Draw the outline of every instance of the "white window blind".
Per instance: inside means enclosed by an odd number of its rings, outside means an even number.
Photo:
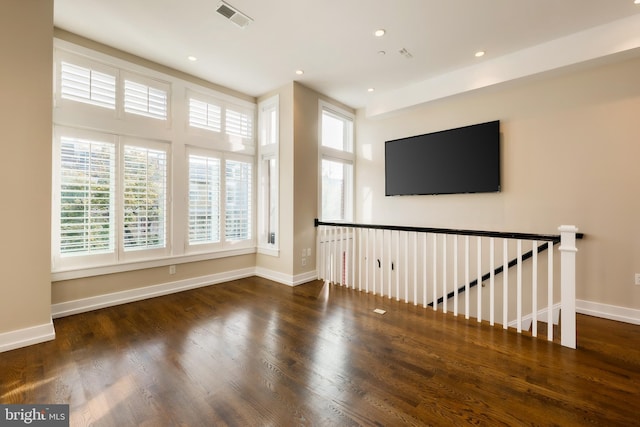
[[[168,99],[167,92],[163,90],[128,80],[124,80],[124,106],[125,112],[136,114],[157,119],[166,120],[168,111]]]
[[[189,125],[193,127],[204,129],[220,133],[222,124],[222,110],[221,106],[190,98],[189,101]]]
[[[60,236],[59,251],[61,255],[87,255],[114,252],[114,219],[113,204],[115,188],[115,144],[68,137],[62,137],[60,145],[60,167],[59,171],[60,211],[59,216]]]
[[[221,163],[219,158],[194,155],[189,155],[189,244],[197,244],[216,243],[220,241],[220,197]]]
[[[243,138],[251,139],[253,136],[253,113],[245,112],[227,108],[225,112],[225,118],[226,116],[225,124],[226,134],[230,135],[239,136]]]
[[[124,149],[123,189],[124,193],[124,250],[132,250],[165,247],[166,237],[166,205],[167,155],[165,151],[126,145]]]
[[[245,161],[231,160],[227,160],[225,164],[225,187],[226,191],[225,218],[225,236],[227,241],[242,240],[247,240],[252,238],[251,227],[252,229],[252,220],[251,216],[252,208],[252,164]]]
[[[62,98],[77,101],[115,110],[116,100],[116,77],[111,75],[62,61],[60,65],[60,94]]]

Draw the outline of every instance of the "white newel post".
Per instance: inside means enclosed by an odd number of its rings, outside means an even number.
[[[577,249],[576,244],[576,234],[578,230],[575,226],[569,225],[564,225],[559,227],[561,240],[559,249],[561,253],[561,345],[575,349],[576,347],[576,256]]]

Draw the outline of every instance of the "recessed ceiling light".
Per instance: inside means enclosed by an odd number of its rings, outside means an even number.
[[[640,4],[640,0],[635,0],[634,3],[635,4]]]
[[[370,92],[374,92],[375,89],[371,87],[372,88],[368,88],[367,91]]]
[[[484,51],[478,51],[475,53],[475,57],[480,57],[484,56],[486,52]]]
[[[193,62],[197,61],[198,58],[194,56],[191,56],[191,55],[187,57],[188,60]]]
[[[303,75],[304,73],[304,71],[300,69],[299,69],[295,71],[295,74],[299,75]]]
[[[377,37],[381,37],[385,35],[386,31],[383,29],[379,29],[375,31],[374,34]]]
[[[377,52],[379,53],[378,54],[382,56],[386,55],[386,51],[382,50],[381,50]]]

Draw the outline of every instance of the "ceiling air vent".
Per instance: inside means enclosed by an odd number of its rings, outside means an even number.
[[[234,8],[234,7],[223,1],[218,4],[216,11],[223,16],[241,28],[244,28],[250,24],[253,20],[253,19]]]

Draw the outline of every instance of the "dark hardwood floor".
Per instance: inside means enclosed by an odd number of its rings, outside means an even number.
[[[624,426],[640,424],[640,327],[578,315],[578,350],[444,314],[339,287],[325,287],[320,281],[292,288],[258,278],[250,278],[55,320],[57,340],[0,354],[0,403],[69,403],[72,425],[121,426],[308,426],[495,425]],[[373,313],[374,307],[388,310],[384,315]]]

